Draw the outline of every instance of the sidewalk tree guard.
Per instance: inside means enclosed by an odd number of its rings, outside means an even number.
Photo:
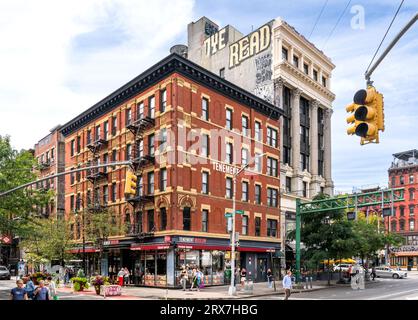
[[[310,213],[314,214],[320,212],[342,209],[353,209],[357,210],[359,208],[371,206],[381,205],[383,209],[385,204],[392,204],[396,202],[404,201],[404,188],[395,188],[393,189],[388,189],[364,193],[358,193],[345,195],[341,195],[322,200],[318,200],[307,202],[302,202],[300,198],[296,199],[296,233],[295,237],[296,243],[296,268],[295,275],[297,284],[300,281],[300,256],[301,220],[301,214]]]

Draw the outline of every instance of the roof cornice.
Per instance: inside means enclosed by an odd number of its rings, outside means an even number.
[[[241,88],[194,63],[174,53],[162,60],[132,80],[85,111],[61,127],[59,131],[66,136],[108,112],[117,106],[137,95],[157,83],[171,74],[176,72],[186,77],[220,93],[225,96],[238,102],[246,105],[274,119],[279,119],[283,114],[282,110]]]

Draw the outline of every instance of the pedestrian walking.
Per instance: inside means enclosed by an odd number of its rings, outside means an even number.
[[[193,291],[193,289],[196,285],[197,287],[197,273],[196,269],[193,269],[192,272],[192,281],[190,289],[190,291]]]
[[[125,267],[124,270],[124,282],[125,286],[129,284],[130,271],[129,271],[127,267]]]
[[[287,272],[287,274],[283,279],[283,288],[285,291],[285,295],[284,300],[288,300],[291,294],[292,284],[292,280],[291,275],[292,277],[292,273],[289,269]]]
[[[180,274],[180,282],[182,286],[184,292],[186,289],[186,287],[188,278],[188,274],[187,270],[185,266],[183,266]]]
[[[199,267],[196,272],[196,278],[197,290],[200,291],[200,290],[203,286],[203,274],[200,270]]]
[[[56,285],[51,276],[50,275],[47,279],[47,281],[46,285],[48,288],[51,296],[53,300],[58,300],[58,298],[56,290]]]
[[[374,281],[376,276],[376,269],[374,265],[373,264],[371,271],[372,280]]]
[[[244,287],[247,275],[246,269],[244,267],[241,269],[240,276],[240,281],[242,288]]]
[[[28,279],[27,284],[26,282],[25,290],[29,299],[33,299],[34,295],[35,287],[33,282],[32,277],[29,276]]]
[[[35,289],[34,296],[34,300],[50,300],[50,295],[48,287],[45,286],[45,284],[44,280],[40,280],[39,282],[39,286]]]
[[[118,282],[121,287],[122,285],[123,287],[124,281],[125,270],[122,268],[121,268],[117,275],[118,277]]]
[[[24,287],[23,286],[23,280],[20,279],[16,281],[16,283],[17,287],[13,288],[11,291],[11,300],[28,300],[28,297],[27,292],[26,292]]]
[[[268,288],[272,288],[273,275],[271,270],[270,267],[267,271],[267,272]]]

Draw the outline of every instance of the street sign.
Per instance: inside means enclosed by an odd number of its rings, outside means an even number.
[[[236,210],[235,212],[238,214],[244,214],[244,210]]]
[[[232,213],[225,213],[225,217],[230,218],[228,217],[232,217]]]
[[[391,216],[391,208],[383,208],[383,217],[390,216]]]

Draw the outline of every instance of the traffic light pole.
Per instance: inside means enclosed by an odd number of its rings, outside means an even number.
[[[24,184],[9,190],[2,193],[0,193],[0,197],[5,196],[11,193],[16,191],[36,184],[45,181],[69,174],[75,173],[87,170],[111,166],[126,165],[131,165],[133,161],[122,161],[118,162],[114,162],[97,165],[81,168],[79,168],[56,174],[40,179]]]
[[[418,19],[418,12],[405,26],[395,37],[384,52],[382,54],[380,57],[371,68],[367,70],[365,74],[365,78],[367,82],[367,85],[372,85],[372,81],[370,79],[371,76],[374,71],[387,55],[390,51],[400,39],[408,30]]]

